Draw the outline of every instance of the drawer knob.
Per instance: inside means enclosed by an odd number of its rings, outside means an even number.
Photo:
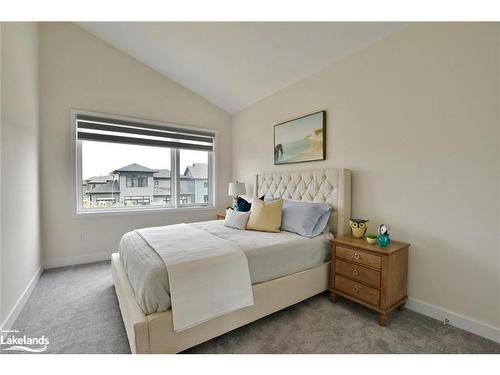
[[[356,276],[360,273],[359,272],[357,269],[353,269],[352,273],[355,277]]]
[[[354,253],[354,257],[357,261],[360,257],[360,255],[358,253]]]
[[[354,293],[358,293],[359,291],[358,287],[354,286],[352,289],[352,290]]]

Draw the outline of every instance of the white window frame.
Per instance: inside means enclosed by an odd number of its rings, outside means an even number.
[[[166,126],[173,125],[169,123],[142,119],[99,112],[75,109],[70,109],[70,128],[72,153],[71,166],[73,176],[72,180],[73,216],[91,216],[135,214],[170,212],[204,211],[205,210],[214,211],[217,205],[215,192],[217,191],[216,178],[217,174],[216,161],[216,156],[218,141],[217,130],[213,129],[196,127],[178,124],[173,124],[177,127],[181,127],[187,130],[202,131],[210,131],[214,133],[215,137],[212,152],[208,152],[208,190],[209,200],[207,204],[203,203],[195,204],[180,204],[179,185],[180,181],[179,160],[180,150],[175,148],[170,148],[171,156],[171,194],[170,205],[158,207],[154,205],[135,207],[106,208],[84,209],[82,205],[83,200],[82,167],[81,163],[82,159],[82,152],[81,141],[77,140],[77,136],[76,119],[78,114],[90,115],[109,118],[114,120],[133,121],[154,125]]]

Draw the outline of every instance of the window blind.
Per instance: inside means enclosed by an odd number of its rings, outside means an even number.
[[[130,144],[183,149],[213,151],[214,141],[215,136],[214,132],[193,130],[174,125],[168,125],[164,126],[142,123],[139,121],[119,120],[89,115],[79,114],[76,116],[77,128],[77,138],[80,140],[97,141]]]

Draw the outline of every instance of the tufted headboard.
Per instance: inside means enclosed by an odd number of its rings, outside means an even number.
[[[314,201],[330,204],[333,208],[332,217],[330,223],[331,231],[338,236],[350,233],[349,220],[351,213],[351,171],[347,169],[340,169],[332,168],[330,169],[321,169],[306,171],[280,172],[257,174],[255,183],[254,196],[278,197],[281,198],[305,201]]]

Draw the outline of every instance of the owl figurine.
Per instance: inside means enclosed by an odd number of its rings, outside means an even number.
[[[356,238],[363,238],[367,229],[367,224],[369,220],[359,219],[351,219],[353,218],[349,219],[349,220],[351,231],[352,236]]]
[[[389,228],[387,225],[383,224],[382,223],[379,227],[378,232],[379,236],[377,240],[378,245],[382,247],[386,247],[390,245]]]

